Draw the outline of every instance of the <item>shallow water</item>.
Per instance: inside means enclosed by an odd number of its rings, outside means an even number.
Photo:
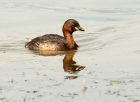
[[[60,1],[50,0],[52,1],[44,0],[0,0],[0,37],[1,35],[0,44],[0,57],[1,55],[0,64],[0,102],[49,102],[50,100],[53,102],[88,102],[112,102],[140,102],[140,62],[139,64],[140,56],[140,26],[140,6],[139,8],[140,0],[71,0],[68,1],[64,0]],[[87,30],[84,32],[75,32],[74,37],[80,47],[78,51],[54,56],[42,56],[32,52],[24,48],[24,43],[37,36],[49,33],[56,33],[62,35],[61,28],[64,22],[69,18],[74,18],[78,20],[82,27]],[[66,56],[73,56],[73,60],[66,59]]]

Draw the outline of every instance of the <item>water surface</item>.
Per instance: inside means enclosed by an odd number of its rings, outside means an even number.
[[[44,0],[0,0],[0,37],[1,35],[0,44],[0,57],[1,55],[0,64],[0,102],[50,102],[50,100],[53,102],[88,102],[112,102],[140,102],[140,62],[139,64],[140,56],[140,31],[139,27],[140,23],[140,0],[68,0],[70,1],[64,0],[60,1],[50,0],[52,1]],[[80,47],[78,51],[62,54],[55,56],[43,56],[32,52],[24,47],[24,43],[35,37],[48,33],[62,34],[61,28],[65,20],[70,18],[73,18],[78,20],[83,28],[87,31],[83,32],[74,32],[74,38]]]

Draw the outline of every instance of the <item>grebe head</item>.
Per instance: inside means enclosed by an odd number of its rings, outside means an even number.
[[[63,29],[63,33],[66,33],[64,32],[72,34],[73,32],[78,31],[86,31],[80,26],[79,22],[73,19],[69,19],[64,23],[63,27],[62,31]]]

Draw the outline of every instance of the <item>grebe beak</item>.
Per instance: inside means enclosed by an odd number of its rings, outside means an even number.
[[[81,27],[75,27],[76,31],[86,31]]]
[[[81,31],[85,31],[85,29],[81,27],[79,27],[80,32]]]

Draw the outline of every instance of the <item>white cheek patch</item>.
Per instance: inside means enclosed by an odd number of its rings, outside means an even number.
[[[80,29],[77,27],[75,27],[75,30],[78,31]]]

